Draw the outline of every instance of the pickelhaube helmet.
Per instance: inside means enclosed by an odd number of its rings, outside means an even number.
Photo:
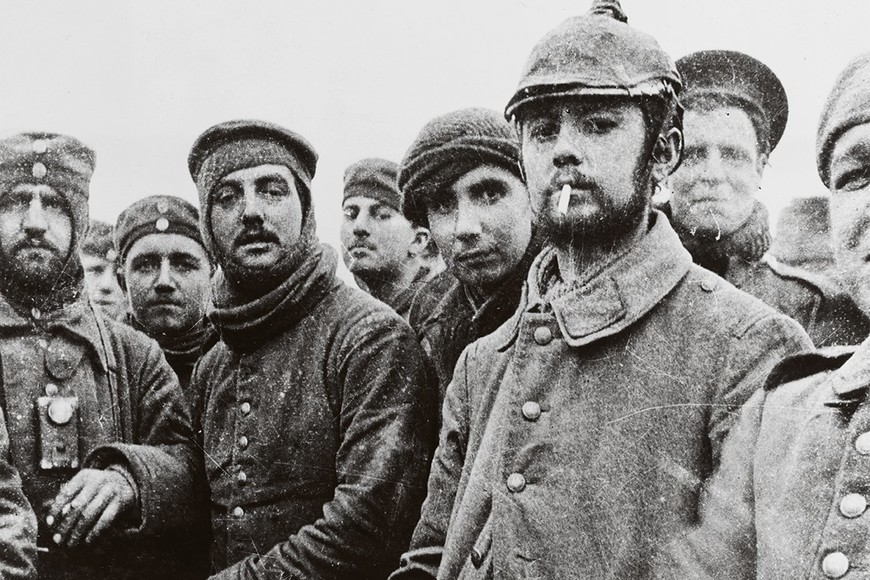
[[[681,78],[672,60],[653,37],[628,25],[627,18],[618,0],[594,0],[591,9],[586,15],[570,18],[549,33],[534,47],[522,74],[518,88],[506,107],[505,116],[510,121],[524,105],[545,99],[572,96],[624,96],[633,97],[656,96],[671,96],[675,102],[681,87]]]

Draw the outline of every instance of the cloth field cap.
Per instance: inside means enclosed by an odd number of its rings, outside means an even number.
[[[96,156],[93,150],[73,137],[47,132],[20,133],[0,140],[0,195],[6,194],[19,184],[47,185],[59,194],[66,202],[73,226],[72,248],[76,248],[82,243],[89,225],[89,213],[88,202],[90,181],[94,171]]]
[[[199,229],[199,212],[194,206],[182,198],[166,195],[153,195],[135,202],[122,211],[116,223],[114,244],[122,264],[136,241],[150,234],[178,234],[189,238],[204,246]]]
[[[506,106],[505,117],[511,121],[526,105],[546,99],[579,96],[623,96],[630,97],[679,95],[681,83],[680,76],[672,60],[653,37],[628,25],[628,19],[618,0],[594,0],[587,15],[570,18],[544,36],[533,49],[527,61],[516,91]]]
[[[114,245],[114,227],[110,224],[99,220],[91,219],[89,228],[86,236],[80,247],[79,253],[97,257],[109,262],[114,263],[117,257]]]
[[[403,213],[414,225],[428,227],[426,200],[441,193],[438,188],[451,186],[458,178],[479,166],[492,165],[509,171],[521,180],[519,140],[515,131],[499,112],[482,108],[469,108],[455,111],[439,116],[429,121],[421,130],[400,163],[397,182],[403,194]]]
[[[865,53],[853,60],[839,75],[826,101],[820,118],[816,140],[816,154],[818,174],[826,187],[831,188],[830,178],[831,156],[835,143],[845,132],[854,127],[870,122],[870,53]]]
[[[694,99],[708,95],[720,95],[735,98],[744,109],[754,109],[768,125],[761,128],[764,134],[757,135],[759,141],[766,141],[768,152],[774,150],[783,135],[788,118],[789,108],[786,92],[781,82],[771,69],[759,60],[740,52],[725,50],[706,50],[692,53],[677,60],[676,65],[684,81],[683,104],[690,109]]]
[[[315,174],[318,156],[312,145],[299,134],[270,122],[255,120],[232,120],[215,125],[205,131],[195,140],[188,158],[188,168],[198,190],[200,206],[200,229],[207,249],[212,252],[214,245],[210,229],[211,191],[224,176],[239,170],[264,165],[282,165],[288,168],[297,181],[305,219],[311,218],[311,205],[310,192],[311,182]]]
[[[402,196],[397,184],[398,163],[378,158],[368,158],[359,161],[348,167],[344,174],[344,188],[343,201],[353,197],[364,197],[374,199],[398,211],[402,209]]]

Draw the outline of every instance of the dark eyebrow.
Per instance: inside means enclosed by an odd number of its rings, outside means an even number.
[[[142,253],[134,256],[131,263],[134,264],[155,260],[160,258],[156,252],[148,252]]]
[[[285,184],[289,187],[286,179],[280,174],[275,173],[273,174],[269,174],[263,175],[259,177],[255,180],[255,185],[260,186],[276,182]]]
[[[200,258],[193,254],[189,252],[180,251],[176,251],[169,254],[169,260],[176,259],[189,259],[197,261],[200,261]]]
[[[488,191],[496,190],[500,193],[504,193],[508,190],[508,186],[503,180],[495,178],[485,178],[476,182],[469,187],[469,192],[475,195],[478,195]]]

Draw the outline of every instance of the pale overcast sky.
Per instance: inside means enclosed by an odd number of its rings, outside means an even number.
[[[410,0],[229,2],[224,0],[62,1],[49,2],[4,1],[0,31],[4,46],[0,54],[0,128],[4,135],[26,130],[47,130],[74,134],[97,150],[98,161],[91,194],[91,215],[111,222],[128,203],[150,194],[175,194],[195,201],[195,190],[186,169],[187,152],[195,137],[210,125],[233,118],[261,118],[279,123],[308,137],[321,155],[313,188],[321,239],[337,246],[343,169],[361,157],[378,156],[399,160],[421,126],[433,116],[458,108],[480,106],[502,110],[515,88],[521,68],[535,41],[565,18],[588,10],[586,0],[447,0],[428,2]],[[836,75],[853,56],[870,49],[867,39],[870,5],[867,0],[806,1],[768,0],[623,0],[631,24],[654,35],[674,59],[697,49],[720,48],[744,51],[766,62],[782,79],[792,104],[789,123],[779,148],[773,154],[761,198],[776,210],[793,196],[824,193],[814,166],[814,134],[821,107]]]

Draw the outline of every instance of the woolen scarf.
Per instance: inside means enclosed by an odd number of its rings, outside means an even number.
[[[213,293],[213,305],[209,315],[211,322],[219,332],[223,341],[234,351],[249,352],[254,350],[267,340],[293,326],[313,309],[337,283],[334,273],[337,265],[337,254],[329,246],[317,244],[283,283],[261,297],[249,300],[233,292],[222,271],[218,271],[215,277]]]

